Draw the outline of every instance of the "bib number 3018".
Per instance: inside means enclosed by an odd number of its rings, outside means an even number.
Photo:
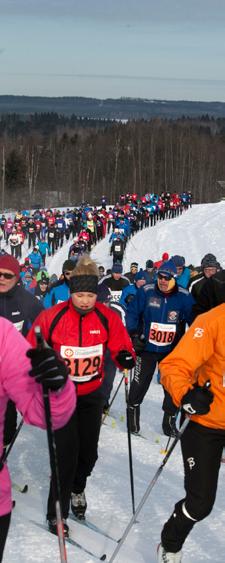
[[[174,324],[152,323],[151,323],[150,327],[149,338],[149,342],[155,345],[160,346],[167,346],[173,342],[176,332],[176,325]]]

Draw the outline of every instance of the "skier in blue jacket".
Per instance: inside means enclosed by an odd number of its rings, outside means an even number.
[[[57,304],[68,300],[70,296],[69,280],[73,271],[75,267],[75,261],[69,259],[64,262],[62,270],[62,276],[60,280],[49,290],[44,298],[43,303],[45,310]]]
[[[51,256],[51,250],[49,245],[47,241],[46,241],[44,236],[42,236],[40,241],[38,241],[37,245],[39,249],[40,254],[41,254],[43,264],[45,267],[46,255],[48,252],[48,256]]]
[[[163,263],[158,270],[155,283],[146,284],[138,290],[135,297],[128,305],[126,316],[126,323],[127,329],[132,338],[135,352],[140,355],[140,360],[136,365],[134,378],[131,384],[129,395],[129,409],[131,428],[132,432],[136,433],[140,432],[140,406],[150,385],[157,364],[175,347],[185,330],[185,324],[192,323],[192,308],[194,301],[192,296],[183,288],[177,286],[176,279],[176,269],[174,261],[170,260]],[[165,396],[163,404],[164,415],[163,422],[163,430],[166,435],[176,435],[176,416],[177,410],[168,393],[164,392]]]
[[[28,256],[28,257],[30,260],[31,266],[35,274],[39,272],[42,263],[42,259],[38,246],[34,246],[33,250]]]

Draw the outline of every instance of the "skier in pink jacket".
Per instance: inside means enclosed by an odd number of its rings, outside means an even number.
[[[12,323],[0,316],[0,458],[3,451],[3,429],[6,406],[9,399],[14,401],[17,408],[23,416],[25,423],[40,427],[45,428],[45,418],[41,383],[44,383],[50,392],[50,400],[53,428],[60,428],[66,424],[74,411],[76,404],[75,388],[73,384],[68,378],[68,369],[63,361],[55,351],[50,348],[43,350],[31,349],[29,344],[25,339],[15,328]],[[7,464],[1,464],[0,473],[0,561],[2,561],[3,552],[10,522],[12,506],[11,493],[11,483]]]

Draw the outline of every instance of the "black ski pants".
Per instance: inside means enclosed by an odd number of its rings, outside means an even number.
[[[8,514],[1,516],[0,517],[0,562],[2,561],[4,549],[8,533],[10,522],[11,517],[11,513],[8,513]]]
[[[186,538],[196,522],[204,519],[209,515],[213,507],[215,500],[220,466],[223,448],[225,445],[225,431],[216,430],[205,427],[190,421],[181,439],[181,444],[184,467],[184,484],[186,493],[186,497],[177,503],[173,513],[164,526],[162,533],[162,544],[166,551],[172,552],[176,552],[180,550]]]
[[[157,365],[166,355],[147,351],[144,351],[141,355],[136,364],[134,371],[134,377],[131,383],[129,394],[129,404],[132,406],[137,406],[141,404],[147,392],[153,377],[155,369]],[[177,407],[173,403],[171,397],[168,392],[164,389],[164,399],[162,408],[166,412],[171,415],[175,415],[177,411]]]
[[[68,517],[71,492],[78,493],[82,492],[85,488],[87,479],[90,475],[98,457],[98,444],[104,401],[101,391],[97,391],[77,398],[77,407],[70,420],[64,427],[55,432],[56,446],[61,490],[62,514],[64,518]],[[47,515],[47,519],[55,518],[55,506],[53,492],[51,482],[48,502]]]

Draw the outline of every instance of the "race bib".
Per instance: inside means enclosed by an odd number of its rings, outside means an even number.
[[[53,238],[54,237],[54,233],[50,232],[49,234],[49,238]]]
[[[152,322],[150,326],[149,339],[149,343],[159,346],[166,346],[171,345],[175,337],[176,331],[176,325],[174,324],[165,324]]]
[[[115,245],[115,249],[113,249],[117,252],[121,252],[121,248],[120,245]]]
[[[122,291],[112,291],[111,289],[112,300],[118,302],[120,299]]]
[[[75,382],[80,383],[89,382],[94,378],[98,377],[101,372],[102,365],[103,361],[103,344],[93,346],[85,347],[61,346],[60,350],[60,354],[64,359],[71,371],[70,375],[70,379]]]

